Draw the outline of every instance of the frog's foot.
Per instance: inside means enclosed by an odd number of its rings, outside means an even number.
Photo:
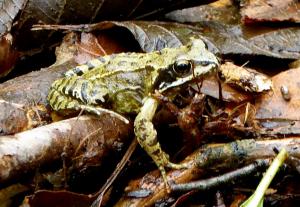
[[[177,164],[170,162],[168,156],[165,152],[161,151],[160,156],[158,156],[152,157],[154,161],[158,167],[160,171],[166,188],[169,194],[171,191],[167,177],[166,171],[165,168],[178,169],[176,170],[183,169],[187,169],[188,167],[188,165],[186,164]]]

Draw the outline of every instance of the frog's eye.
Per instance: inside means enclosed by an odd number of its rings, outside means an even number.
[[[179,75],[181,76],[186,74],[190,72],[193,66],[191,62],[192,61],[186,60],[178,60],[174,63],[173,68],[174,72]]]

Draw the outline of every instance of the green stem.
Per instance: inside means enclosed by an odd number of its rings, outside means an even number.
[[[274,177],[279,169],[279,168],[287,157],[288,156],[287,152],[283,147],[280,152],[273,161],[272,163],[263,177],[253,195],[240,206],[243,207],[255,207],[262,206],[263,198],[264,195]]]

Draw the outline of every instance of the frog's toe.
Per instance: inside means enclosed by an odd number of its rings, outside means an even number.
[[[165,166],[159,166],[159,169],[161,173],[163,180],[165,186],[168,193],[172,192],[171,191],[170,185],[169,185],[167,177],[166,171],[164,167]]]
[[[176,164],[168,161],[166,165],[160,165],[159,168],[160,171],[163,179],[164,184],[168,193],[172,192],[171,191],[170,185],[168,181],[166,172],[165,167],[167,167],[173,169],[184,169],[188,168],[188,165],[186,164]]]

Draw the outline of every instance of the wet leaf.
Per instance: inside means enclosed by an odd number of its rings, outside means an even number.
[[[106,52],[99,43],[96,37],[91,33],[81,33],[80,40],[81,41],[77,41],[76,44],[78,52],[76,58],[75,56],[76,62],[78,62],[79,64],[83,64],[85,63],[89,60],[100,56],[106,55]]]
[[[18,13],[23,9],[27,1],[25,0],[2,0],[0,3],[0,34],[2,35],[7,32],[10,32],[13,22],[13,21]]]
[[[19,57],[19,54],[13,47],[12,37],[9,32],[8,34],[4,35],[0,38],[0,78],[3,77],[9,73],[13,68],[16,62]],[[1,15],[0,17],[1,19]]]
[[[262,126],[268,129],[268,134],[280,134],[284,135],[293,134],[300,134],[299,128],[300,124],[299,122],[300,118],[299,108],[300,104],[299,100],[300,100],[299,86],[300,84],[298,78],[300,75],[300,68],[290,69],[286,71],[280,73],[272,78],[273,86],[273,90],[268,93],[263,95],[257,99],[256,104],[257,113],[256,114],[256,119],[260,120]],[[282,87],[286,87],[287,91],[286,92],[290,95],[290,100],[285,99],[284,94],[282,94]]]
[[[159,50],[165,47],[175,47],[184,44],[188,41],[188,37],[194,36],[197,37],[202,37],[207,44],[210,50],[215,53],[219,52],[224,55],[231,55],[266,56],[274,58],[295,59],[300,58],[300,29],[295,27],[272,31],[248,38],[239,25],[226,25],[214,22],[204,22],[200,23],[196,26],[189,26],[177,23],[137,21],[125,22],[108,21],[90,25],[67,25],[63,26],[51,25],[37,25],[36,28],[61,29],[75,31],[84,31],[89,32],[102,30],[106,30],[114,28],[121,28],[125,29],[131,33],[139,44],[143,52],[150,52],[154,50]]]
[[[42,190],[34,193],[34,195],[30,196],[29,199],[28,204],[32,207],[37,207],[41,206],[48,207],[72,207],[89,207],[91,204],[93,200],[89,195],[80,194],[67,191],[50,191]]]
[[[156,50],[160,50],[167,47],[177,47],[187,43],[190,39],[186,37],[199,37],[203,39],[208,45],[209,50],[217,54],[218,50],[210,41],[206,40],[206,33],[202,37],[201,34],[202,34],[199,28],[182,24],[177,23],[149,21],[125,21],[121,22],[113,21],[105,21],[98,23],[93,24],[71,25],[36,25],[32,28],[35,30],[45,30],[43,29],[52,30],[59,30],[92,32],[102,31],[106,31],[112,29],[120,29],[114,32],[122,31],[122,29],[130,33],[139,44],[140,48],[143,52],[150,52]]]
[[[99,30],[111,28],[116,27],[124,28],[130,32],[138,42],[140,46],[142,51],[146,52],[150,52],[156,50],[160,50],[166,47],[177,47],[182,45],[188,41],[185,35],[191,35],[189,36],[197,35],[193,29],[187,28],[183,25],[174,23],[158,22],[147,22],[143,21],[129,22],[120,22],[112,21],[110,22],[102,22],[91,26],[91,30]]]
[[[48,39],[52,34],[52,32],[46,31],[30,31],[31,26],[39,22],[46,24],[76,24],[89,23],[106,19],[119,19],[124,20],[130,18],[139,18],[156,14],[163,13],[172,9],[211,2],[214,0],[200,0],[196,1],[188,0],[178,0],[154,2],[150,0],[141,1],[137,0],[128,2],[120,0],[116,1],[110,0],[88,0],[88,2],[74,1],[56,1],[54,0],[46,1],[28,0],[24,6],[15,29],[17,30],[16,37],[18,48],[25,50],[36,47],[40,48],[40,44],[45,43],[45,39]],[[21,7],[19,7],[18,12],[21,12]],[[22,41],[25,37],[28,41]]]
[[[194,23],[199,29],[199,33],[214,43],[216,47],[220,49],[220,53],[224,55],[243,55],[254,56],[261,55],[276,58],[299,59],[300,55],[300,31],[299,27],[292,27],[278,28],[250,26],[248,27],[240,24],[239,19],[239,15],[235,6],[231,4],[225,5],[218,7],[213,4],[196,7],[173,12],[166,15],[170,19],[182,22]],[[291,0],[282,4],[281,1],[275,1],[281,5],[295,5],[300,3],[289,3],[293,1]],[[256,1],[246,1],[249,2],[258,2]],[[264,14],[268,15],[269,13],[265,12]],[[265,1],[257,1],[261,3]],[[230,11],[231,8],[234,11]]]
[[[241,4],[241,11],[242,19],[244,23],[270,22],[295,22],[300,23],[300,16],[299,9],[300,5],[299,1],[295,0],[287,0],[283,1],[277,0],[244,0]]]
[[[206,5],[198,6],[190,8],[186,8],[181,10],[176,10],[169,13],[165,15],[168,19],[179,22],[183,23],[185,22],[192,23],[206,21],[216,21],[228,24],[236,24],[240,21],[240,16],[239,12],[238,5],[233,3],[233,1],[229,0],[220,0],[213,3]]]
[[[227,25],[219,23],[213,22],[203,22],[198,25],[203,35],[216,45],[219,49],[221,54],[226,55],[236,55],[261,56],[265,56],[274,58],[291,59],[300,59],[300,27],[293,27],[271,31],[266,32],[262,34],[252,36],[249,38],[247,34],[244,33],[244,29],[239,25]]]
[[[299,105],[300,96],[299,89],[300,83],[298,79],[300,75],[300,67],[295,69],[290,69],[286,71],[280,73],[272,78],[273,86],[273,90],[268,93],[261,96],[259,100],[258,99],[256,105],[257,113],[256,117],[260,119],[271,119],[294,120],[300,120]],[[285,100],[283,97],[280,89],[283,85],[288,88],[291,97],[290,101]]]

